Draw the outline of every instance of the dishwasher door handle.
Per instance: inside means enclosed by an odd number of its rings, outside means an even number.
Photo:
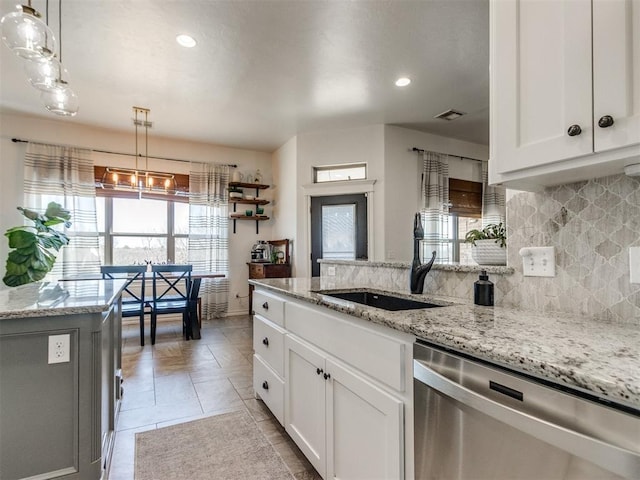
[[[532,436],[626,478],[638,478],[640,471],[640,455],[634,452],[555,424],[494,401],[434,371],[418,360],[414,360],[414,379],[439,392],[463,404]]]

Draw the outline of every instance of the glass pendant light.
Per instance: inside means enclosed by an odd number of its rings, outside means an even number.
[[[36,10],[31,7],[29,1],[29,6],[23,5],[17,5],[17,11],[4,15],[0,21],[3,42],[19,56],[27,60],[34,59],[44,59],[52,57],[56,49],[56,43],[55,38],[50,28],[38,18],[40,15]]]
[[[41,92],[41,98],[47,110],[59,115],[66,116],[74,116],[77,114],[79,107],[79,102],[78,97],[72,89],[68,87],[67,82],[59,78],[58,78],[53,89]]]
[[[34,87],[43,91],[51,90],[57,86],[57,80],[63,77],[68,84],[69,76],[67,69],[65,69],[55,56],[49,59],[45,59],[36,61],[29,61],[25,63],[24,69],[30,83]]]

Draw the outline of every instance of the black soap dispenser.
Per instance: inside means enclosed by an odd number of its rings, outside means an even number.
[[[494,306],[494,284],[488,280],[488,276],[486,271],[482,270],[480,274],[479,279],[474,284],[474,303],[477,305],[490,306]]]

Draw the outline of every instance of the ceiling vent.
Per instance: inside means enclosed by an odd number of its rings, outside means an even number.
[[[456,119],[466,114],[465,112],[458,111],[453,109],[449,109],[449,110],[443,112],[435,116],[434,118],[441,119],[448,121],[451,121]]]

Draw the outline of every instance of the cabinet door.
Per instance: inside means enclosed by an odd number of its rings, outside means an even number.
[[[321,476],[326,479],[326,446],[325,401],[324,357],[319,351],[304,343],[287,335],[285,339],[285,428],[287,432]]]
[[[379,479],[403,479],[404,458],[403,453],[403,405],[402,401],[389,395],[362,377],[358,376],[334,362],[326,360],[326,372],[331,375],[327,382],[327,476],[323,478],[338,479],[354,478]]]
[[[491,98],[492,107],[491,170],[497,174],[514,171],[592,153],[593,149],[592,107],[591,10],[589,1],[494,0],[491,4]],[[568,128],[577,124],[582,132],[574,136],[568,136]]]
[[[599,152],[640,143],[640,0],[593,0],[593,7],[594,123],[595,136],[594,141],[595,151]],[[613,125],[603,128],[598,125],[600,119],[607,114],[615,120]]]

